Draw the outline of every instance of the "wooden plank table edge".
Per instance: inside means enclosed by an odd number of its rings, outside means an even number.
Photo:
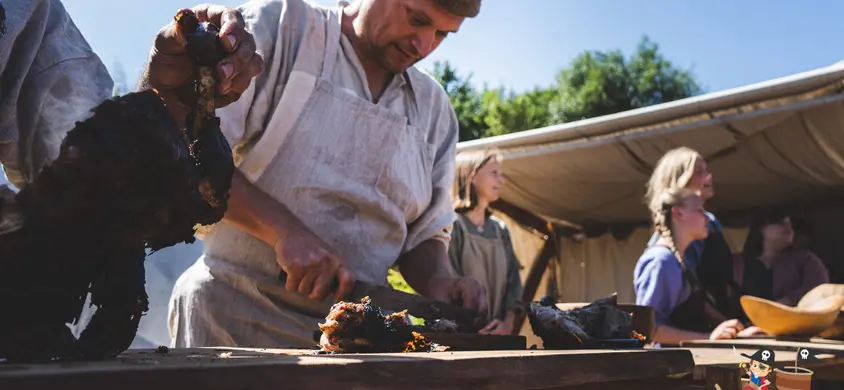
[[[306,389],[340,385],[340,389],[362,386],[368,389],[389,389],[398,386],[408,389],[455,389],[478,388],[495,389],[546,388],[662,377],[673,374],[694,371],[694,360],[689,350],[658,350],[502,351],[424,353],[400,354],[371,354],[315,355],[308,351],[214,348],[194,350],[172,350],[173,356],[158,355],[150,351],[134,351],[121,360],[93,363],[61,363],[45,365],[0,365],[0,389],[12,388],[20,390],[58,388],[65,390],[89,389],[94,387],[149,390],[182,389],[188,386],[195,389],[270,389],[287,388]],[[231,356],[221,358],[221,353],[231,352]]]

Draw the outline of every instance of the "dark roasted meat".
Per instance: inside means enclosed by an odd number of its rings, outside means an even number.
[[[63,141],[58,158],[40,171],[35,180],[16,194],[0,190],[0,311],[6,314],[0,316],[0,357],[13,361],[47,361],[59,359],[101,359],[113,357],[126,350],[134,339],[141,316],[148,309],[144,264],[147,253],[183,242],[193,242],[196,226],[217,223],[225,212],[230,182],[234,167],[230,148],[219,129],[219,119],[214,116],[213,94],[201,93],[191,116],[201,120],[190,122],[190,129],[180,128],[155,90],[149,90],[110,99],[92,109],[93,116],[76,124]],[[96,311],[77,341],[65,324],[77,322],[89,292]]]
[[[544,305],[540,303],[532,302],[529,307],[528,318],[534,333],[542,339],[546,349],[561,349],[583,347],[588,347],[602,340],[611,339],[629,339],[634,337],[633,327],[630,314],[617,307],[617,296],[614,294],[608,297],[602,298],[584,307],[565,311],[561,310],[554,305]]]
[[[438,319],[432,324],[428,327],[430,331],[437,333],[458,333],[459,329],[457,323],[451,320],[443,319]]]
[[[322,333],[320,340],[320,346],[323,351],[328,352],[362,353],[367,352],[375,353],[402,352],[434,352],[443,351],[448,348],[427,341],[422,335],[414,331],[412,326],[405,321],[405,311],[386,315],[366,297],[360,303],[340,302],[334,305],[323,323],[318,325]]]

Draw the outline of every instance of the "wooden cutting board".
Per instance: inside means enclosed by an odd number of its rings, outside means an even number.
[[[433,342],[450,347],[449,351],[468,351],[501,350],[525,350],[527,347],[527,340],[525,336],[517,335],[494,335],[449,333],[422,333],[422,335]]]
[[[458,333],[446,333],[420,332],[426,339],[444,346],[448,346],[450,351],[481,351],[504,350],[527,350],[527,340],[525,336],[517,335],[493,335]],[[318,341],[321,336],[321,332],[315,330],[314,335],[314,340]]]

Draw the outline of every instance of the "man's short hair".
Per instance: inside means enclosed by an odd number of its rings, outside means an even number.
[[[473,18],[479,13],[481,2],[481,0],[435,0],[441,7],[458,16]]]

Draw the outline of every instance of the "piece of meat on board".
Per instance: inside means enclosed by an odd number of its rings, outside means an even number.
[[[444,351],[448,348],[429,342],[420,334],[414,331],[412,326],[405,320],[406,311],[399,312],[386,315],[378,307],[373,305],[369,297],[364,297],[360,303],[342,302],[334,304],[324,322],[318,325],[321,331],[320,343],[321,351],[339,353],[380,352],[384,353],[393,352],[435,352]]]
[[[617,295],[613,295],[602,298],[586,306],[571,310],[562,310],[553,304],[546,305],[536,302],[530,302],[528,310],[528,319],[534,333],[541,338],[546,349],[565,349],[591,346],[605,339],[628,339],[635,337],[631,315],[617,307]]]

